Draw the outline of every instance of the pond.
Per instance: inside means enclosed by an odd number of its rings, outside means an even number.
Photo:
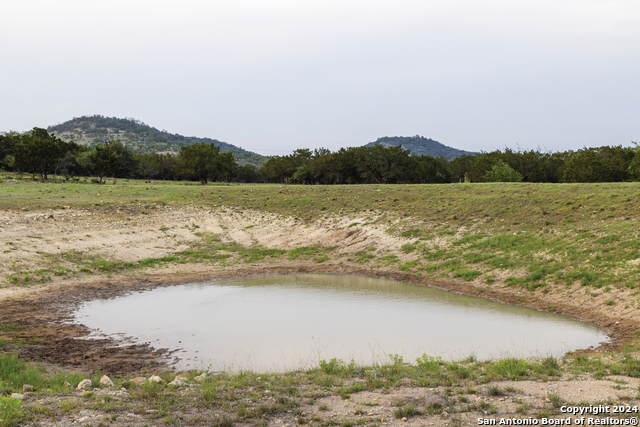
[[[573,318],[456,294],[442,290],[389,280],[349,275],[321,274],[291,274],[244,277],[160,288],[107,300],[97,300],[85,304],[76,312],[76,320],[104,334],[118,334],[135,338],[140,342],[149,342],[156,348],[180,349],[180,368],[280,370],[314,366],[322,359],[337,358],[362,364],[385,363],[392,353],[412,362],[424,353],[449,359],[461,359],[472,354],[479,358],[560,356],[570,350],[595,346],[608,339],[600,326],[581,322]]]

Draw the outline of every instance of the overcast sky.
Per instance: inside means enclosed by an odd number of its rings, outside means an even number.
[[[481,0],[360,1],[340,0],[181,1],[3,0],[0,4],[0,130],[24,130],[56,124],[78,116],[98,114],[139,119],[152,126],[185,135],[216,138],[263,154],[285,154],[296,148],[359,146],[383,136],[427,136],[453,147],[474,151],[504,148],[562,150],[604,145],[630,145],[631,140],[640,141],[640,0]]]

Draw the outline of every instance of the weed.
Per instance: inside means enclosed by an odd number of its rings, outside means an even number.
[[[15,425],[21,422],[26,416],[25,412],[21,406],[21,400],[12,398],[0,396],[0,427],[6,427]]]
[[[469,281],[473,280],[477,277],[482,274],[481,272],[476,270],[471,269],[459,268],[461,269],[456,269],[454,272],[454,277],[458,277],[462,278],[467,281]]]
[[[489,365],[486,369],[487,371],[492,372],[503,378],[512,379],[519,379],[525,376],[529,370],[530,366],[527,361],[513,358],[509,358],[496,361]]]
[[[226,415],[222,414],[224,415],[216,417],[211,421],[211,426],[214,427],[231,427],[235,424],[234,423],[233,419],[232,419]]]
[[[335,374],[340,372],[344,370],[344,362],[339,359],[333,358],[328,362],[323,359],[319,361],[320,369],[326,374]]]
[[[401,236],[405,238],[415,238],[420,237],[422,233],[421,230],[417,229],[411,229],[401,233]]]
[[[563,404],[563,400],[560,397],[556,392],[549,392],[547,396],[547,398],[552,406],[552,407],[556,408],[560,408]]]
[[[487,394],[490,396],[499,396],[503,394],[503,390],[502,390],[497,386],[494,385],[487,388]]]
[[[420,415],[422,414],[415,406],[411,405],[404,405],[399,408],[395,411],[394,412],[394,417],[398,419],[407,418],[414,416]]]
[[[408,243],[401,246],[401,250],[405,253],[410,253],[416,250],[416,245]]]

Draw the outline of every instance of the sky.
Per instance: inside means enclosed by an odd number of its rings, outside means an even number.
[[[87,114],[135,118],[157,128],[184,135],[215,138],[266,155],[286,154],[297,148],[337,148],[363,145],[383,136],[425,136],[456,148],[474,151],[512,148],[558,151],[605,145],[627,145],[640,140],[640,0],[441,0],[317,0],[209,0],[205,1],[129,0],[5,0],[0,3],[0,130],[26,131],[35,126],[45,127]]]

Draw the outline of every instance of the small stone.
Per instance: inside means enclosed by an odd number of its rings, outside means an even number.
[[[402,421],[406,422],[408,420],[406,419],[408,418],[404,417],[403,416]]]
[[[90,379],[85,379],[78,384],[77,389],[80,390],[90,390],[92,386],[92,383]]]
[[[182,382],[187,382],[188,380],[188,378],[181,375],[175,375],[177,376],[173,379],[175,380],[184,381]]]
[[[166,382],[162,379],[162,378],[156,375],[152,376],[148,379],[149,382],[160,383]]]
[[[105,375],[103,375],[100,380],[99,383],[100,386],[105,387],[112,387],[115,385],[109,377]]]
[[[198,382],[200,382],[204,381],[207,377],[207,373],[202,373],[201,375],[194,377],[194,380]]]
[[[143,384],[147,382],[147,379],[143,377],[138,377],[130,380],[130,384],[131,383],[135,385],[139,385]]]
[[[63,385],[66,388],[70,388],[72,387],[70,383],[66,381],[65,382],[64,380]]]
[[[184,386],[186,384],[185,382],[181,380],[175,379],[175,380],[170,382],[169,385],[176,386],[176,387],[180,386]]]
[[[23,392],[32,392],[34,391],[34,387],[28,384],[24,384],[23,387]]]
[[[24,400],[25,398],[26,397],[22,394],[16,393],[12,393],[10,397],[15,399]]]

